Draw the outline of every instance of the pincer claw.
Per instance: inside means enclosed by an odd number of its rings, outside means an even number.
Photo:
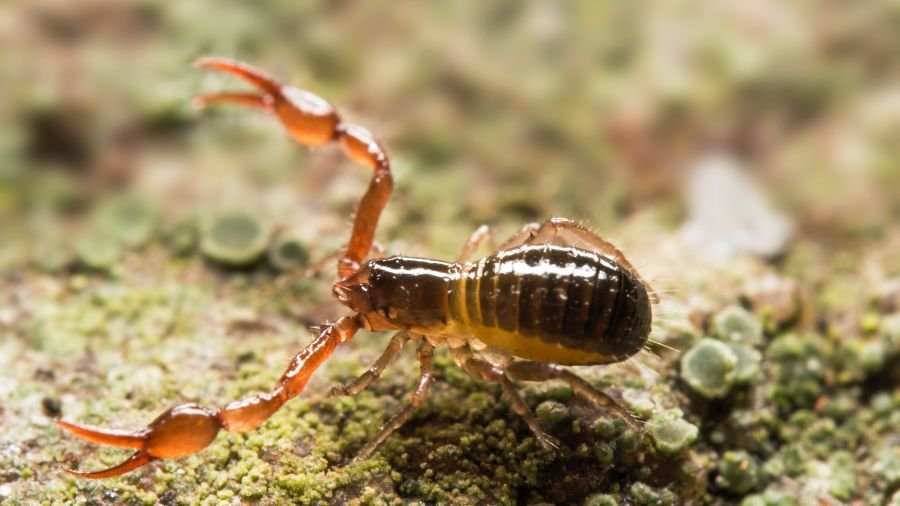
[[[66,469],[69,473],[80,477],[97,479],[120,475],[140,467],[160,458],[180,457],[194,453],[208,446],[222,427],[218,412],[214,412],[195,404],[183,404],[166,411],[145,428],[134,432],[94,427],[61,420],[56,421],[57,426],[82,439],[94,443],[123,448],[134,448],[139,449],[130,458],[118,465],[105,470],[88,472]]]

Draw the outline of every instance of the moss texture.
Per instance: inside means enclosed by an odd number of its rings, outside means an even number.
[[[222,2],[91,2],[12,2],[2,7],[15,42],[0,48],[0,68],[11,113],[0,115],[0,465],[0,502],[31,505],[196,504],[413,504],[756,505],[895,504],[900,500],[900,250],[897,122],[880,91],[897,71],[896,1],[823,9],[761,1],[761,19],[720,6],[714,22],[697,15],[698,3],[571,2],[408,3],[391,10],[374,4],[268,2],[258,8]],[[410,348],[371,387],[353,398],[328,398],[330,388],[361,373],[387,343],[388,336],[361,333],[332,357],[301,394],[256,431],[221,435],[206,451],[183,459],[161,461],[119,478],[97,481],[73,479],[61,468],[98,469],[120,462],[128,452],[93,447],[62,434],[51,422],[56,417],[110,427],[139,428],[172,405],[190,401],[216,407],[272,387],[289,359],[312,338],[310,328],[342,314],[330,293],[333,262],[313,276],[278,272],[260,243],[239,270],[205,259],[201,250],[206,218],[236,211],[303,240],[303,261],[325,258],[346,242],[347,221],[369,177],[330,147],[312,152],[294,145],[272,120],[244,109],[190,110],[192,94],[240,87],[234,80],[194,71],[189,62],[205,53],[240,57],[328,98],[387,141],[397,184],[377,235],[387,252],[451,259],[478,224],[491,223],[501,240],[525,223],[554,215],[575,218],[617,242],[660,294],[650,348],[624,364],[576,369],[587,380],[614,393],[645,422],[635,428],[555,382],[519,385],[526,402],[562,446],[558,455],[543,451],[496,386],[475,381],[454,365],[444,349],[435,356],[437,380],[425,404],[368,461],[350,464],[352,456],[407,399],[417,374]],[[676,230],[685,213],[679,190],[686,138],[717,140],[761,166],[753,172],[791,212],[797,230],[787,249],[774,259],[741,258],[713,267],[685,249]],[[670,76],[670,37],[675,27],[699,67]],[[700,350],[728,358],[699,382],[685,366]],[[857,158],[823,148],[822,132]],[[34,61],[62,72],[44,76]]]

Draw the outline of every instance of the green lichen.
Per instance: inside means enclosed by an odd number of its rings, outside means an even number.
[[[716,484],[729,492],[740,495],[746,494],[756,488],[760,481],[760,472],[759,465],[754,457],[743,451],[729,451],[724,453],[722,460],[719,465],[718,474],[716,478]]]
[[[738,358],[729,346],[721,342],[707,338],[700,340],[683,355],[681,362],[681,376],[693,391],[706,398],[718,398],[727,395],[735,381]]]
[[[304,240],[294,235],[284,234],[280,234],[274,239],[269,247],[268,254],[269,262],[277,269],[281,271],[290,271],[295,269],[304,267],[309,263],[310,255],[309,247]]]
[[[93,217],[94,226],[108,233],[125,247],[133,248],[146,244],[152,237],[156,230],[158,219],[152,205],[143,198],[136,196],[122,196],[102,202],[98,207]]]
[[[122,254],[122,245],[116,237],[105,231],[101,230],[93,230],[79,238],[75,244],[75,255],[81,265],[87,268],[100,271],[111,271],[117,264],[117,262]]]
[[[829,458],[828,463],[831,470],[831,484],[829,488],[829,493],[834,497],[842,501],[848,501],[855,495],[856,489],[856,478],[854,468],[854,457],[848,452],[844,451],[840,451],[835,453]]]
[[[264,221],[251,214],[243,212],[231,212],[214,216],[209,218],[202,229],[200,247],[204,255],[211,260],[225,265],[239,267],[250,265],[262,256],[269,242],[270,228]]]
[[[664,453],[676,453],[680,452],[693,443],[697,438],[699,431],[696,426],[684,420],[682,410],[674,409],[659,413],[650,419],[648,432],[652,438],[657,449]]]
[[[715,331],[715,335],[723,339],[750,346],[754,346],[760,344],[762,337],[762,325],[756,315],[739,306],[729,306],[716,314],[713,323]]]
[[[750,495],[744,498],[741,502],[741,506],[796,506],[796,499],[786,492],[783,492],[772,489],[760,494]]]
[[[671,491],[652,487],[642,482],[635,482],[629,487],[628,492],[635,504],[645,506],[669,506],[677,504],[677,499]]]
[[[568,408],[563,404],[556,401],[552,401],[548,400],[541,403],[536,407],[535,412],[543,427],[553,428],[570,418],[570,413]]]
[[[165,241],[169,247],[176,256],[186,256],[192,254],[195,250],[199,241],[199,232],[196,220],[192,219],[183,219],[172,226],[165,234]]]
[[[594,494],[585,499],[584,506],[618,506],[619,502],[614,495],[606,494]]]
[[[730,342],[726,344],[734,354],[736,358],[733,380],[735,384],[745,384],[750,382],[757,378],[761,372],[760,363],[761,365],[761,355],[759,351],[749,346],[739,343]]]

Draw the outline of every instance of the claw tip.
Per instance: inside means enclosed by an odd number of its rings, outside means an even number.
[[[75,476],[79,477],[83,477],[87,474],[89,474],[89,473],[71,468],[67,467],[63,467],[60,469],[66,473]]]
[[[201,57],[194,60],[193,65],[193,66],[197,68],[201,68],[205,67],[209,65],[212,59],[211,57]]]
[[[193,63],[193,66],[197,68],[216,68],[221,66],[240,65],[238,61],[230,58],[209,56],[197,58]]]
[[[95,471],[82,471],[64,467],[63,470],[67,473],[80,478],[93,479],[100,479],[113,477],[121,475],[153,462],[156,458],[143,451],[138,451],[121,463],[117,465],[107,469]]]

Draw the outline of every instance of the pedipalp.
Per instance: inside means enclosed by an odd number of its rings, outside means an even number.
[[[387,152],[368,130],[363,127],[342,121],[335,108],[324,99],[310,92],[284,84],[265,72],[242,62],[221,58],[203,58],[196,61],[195,66],[229,73],[245,80],[259,89],[260,93],[225,92],[201,95],[195,99],[194,106],[201,107],[214,104],[231,103],[265,110],[276,116],[294,139],[304,145],[316,147],[336,141],[343,147],[349,158],[372,169],[374,173],[371,182],[356,211],[352,232],[344,257],[338,263],[338,278],[345,278],[355,273],[371,249],[379,217],[389,198],[393,188],[393,182]]]
[[[360,322],[354,317],[344,317],[324,327],[316,338],[294,357],[273,389],[269,392],[232,402],[221,409],[209,409],[194,403],[181,404],[165,411],[146,427],[135,431],[127,431],[94,427],[60,420],[56,421],[57,426],[80,438],[93,443],[124,448],[137,448],[137,452],[121,464],[105,470],[89,472],[67,469],[69,473],[86,478],[105,478],[123,474],[161,458],[177,458],[195,453],[206,447],[213,441],[220,430],[242,432],[254,429],[270,417],[286,402],[300,393],[313,373],[331,355],[338,345],[351,339],[360,327]]]

